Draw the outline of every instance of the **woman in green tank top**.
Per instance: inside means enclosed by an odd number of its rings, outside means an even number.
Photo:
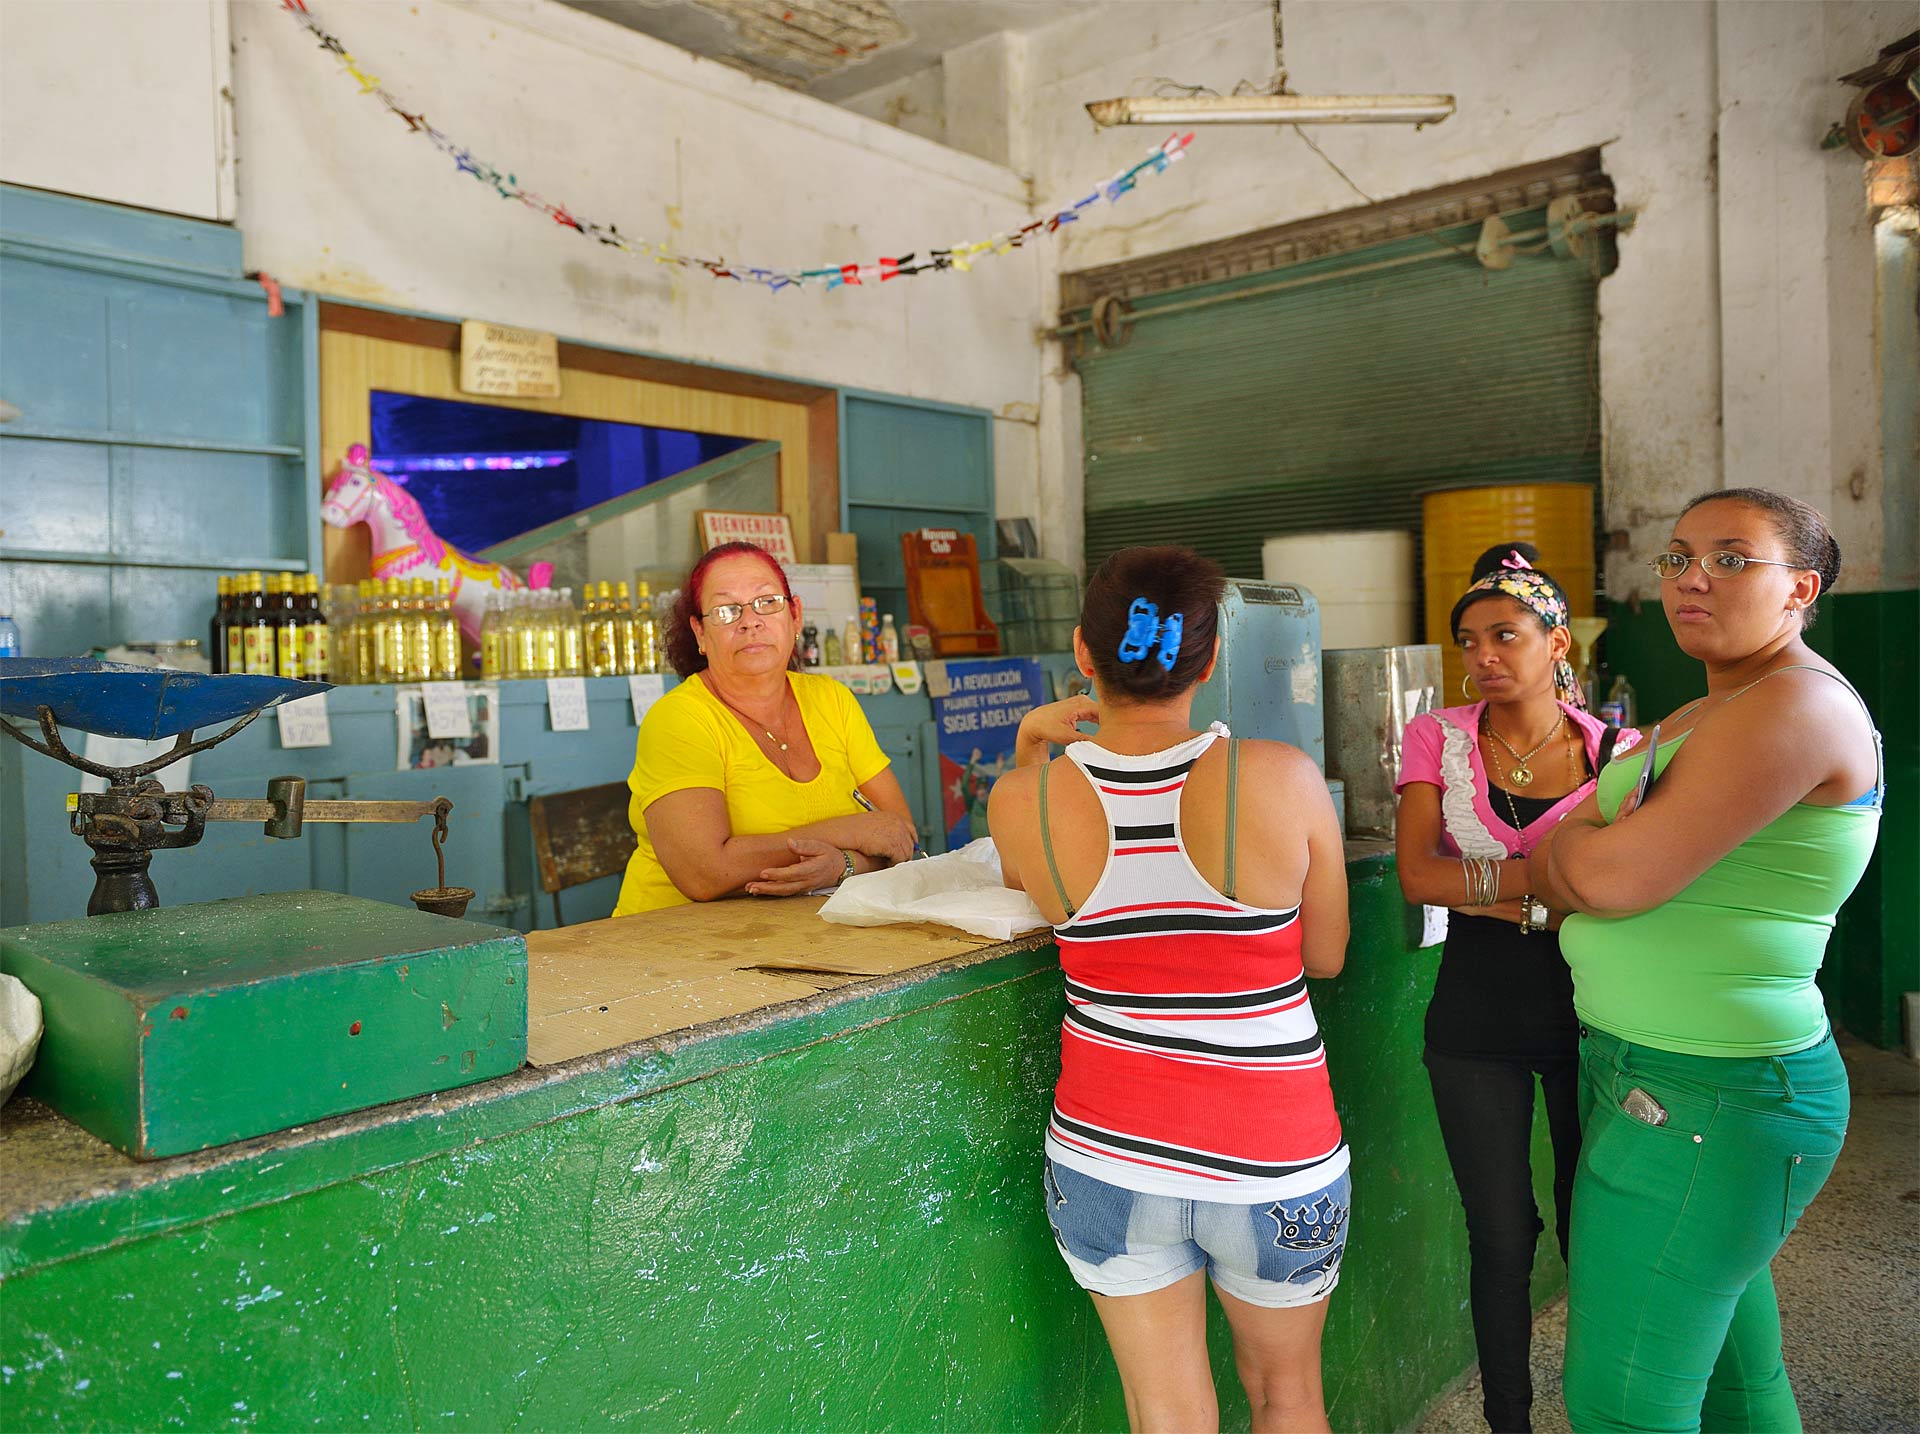
[[[1769,490],[1737,489],[1702,496],[1683,513],[1655,567],[1675,640],[1706,667],[1708,695],[1660,724],[1653,787],[1635,804],[1644,754],[1622,757],[1603,773],[1597,790],[1532,857],[1534,890],[1570,915],[1561,933],[1582,1028],[1580,1105],[1585,1140],[1573,1198],[1565,1398],[1575,1430],[1800,1429],[1784,1365],[1769,1262],[1832,1169],[1844,1137],[1848,1105],[1846,1077],[1814,982],[1839,908],[1860,879],[1874,848],[1883,788],[1877,731],[1850,683],[1806,646],[1801,632],[1839,572],[1839,549],[1816,510]]]

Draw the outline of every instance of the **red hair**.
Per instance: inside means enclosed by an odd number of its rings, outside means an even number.
[[[791,605],[793,596],[787,577],[780,565],[766,550],[749,543],[733,541],[711,548],[698,559],[682,584],[670,617],[670,629],[665,640],[666,655],[671,666],[683,680],[706,668],[709,662],[694,637],[693,624],[702,618],[701,589],[714,564],[726,558],[745,555],[759,558],[771,571]]]

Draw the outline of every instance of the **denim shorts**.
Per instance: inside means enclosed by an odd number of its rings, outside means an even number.
[[[1077,1283],[1094,1294],[1121,1296],[1154,1292],[1205,1268],[1217,1288],[1247,1303],[1272,1308],[1299,1306],[1325,1299],[1337,1285],[1347,1235],[1351,1178],[1345,1170],[1322,1188],[1294,1199],[1236,1204],[1139,1193],[1110,1184],[1048,1159],[1043,1165],[1047,1215],[1061,1253]]]

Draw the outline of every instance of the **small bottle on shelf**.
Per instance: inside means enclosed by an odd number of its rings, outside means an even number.
[[[431,638],[433,679],[437,681],[455,681],[463,677],[464,651],[461,629],[453,607],[451,583],[443,579],[435,581],[430,599]]]
[[[209,642],[206,652],[212,673],[225,673],[232,604],[232,579],[224,574],[217,577],[217,600],[209,628]]]
[[[539,646],[533,602],[535,594],[526,590],[518,590],[512,594],[511,643],[511,676],[524,679],[539,676],[538,651]]]
[[[585,629],[587,671],[594,676],[614,675],[617,671],[617,645],[613,625],[611,588],[607,582],[600,582],[595,590],[591,616]]]
[[[900,659],[900,642],[892,614],[888,613],[883,615],[879,638],[880,660],[889,664],[896,662]]]
[[[424,579],[414,579],[408,585],[407,600],[408,664],[411,677],[416,681],[435,680],[434,621],[431,585]]]
[[[321,602],[319,576],[310,572],[302,578],[302,604],[301,648],[303,671],[309,681],[331,681],[332,661],[332,648],[330,624]]]
[[[360,681],[353,662],[356,656],[353,631],[358,611],[353,590],[345,585],[325,585],[323,589],[323,616],[327,622],[328,680],[339,685],[349,685]]]
[[[644,581],[637,581],[634,608],[636,631],[636,671],[645,674],[658,673],[661,669],[662,656],[658,623],[654,613],[650,585]]]
[[[481,674],[485,680],[497,680],[506,675],[503,660],[503,596],[496,590],[488,593],[481,626],[480,639]]]
[[[571,587],[563,587],[560,591],[559,607],[560,639],[560,675],[573,676],[585,676],[584,637],[581,613],[574,605]]]
[[[863,662],[861,626],[857,615],[849,615],[842,631],[842,662],[848,665],[858,665]]]
[[[281,572],[275,580],[273,587],[275,622],[276,674],[282,678],[301,679],[304,674],[301,634],[302,623],[296,577],[292,572]]]
[[[628,582],[620,581],[616,585],[612,608],[613,631],[615,655],[615,672],[619,675],[630,675],[640,671],[636,641],[637,635]]]
[[[378,580],[377,638],[379,681],[387,683],[405,683],[408,679],[406,627],[400,579]]]
[[[357,612],[353,633],[355,679],[360,683],[371,684],[390,680],[382,674],[380,658],[384,648],[380,622],[380,601],[377,581],[370,579],[361,579],[357,585]]]
[[[246,587],[237,609],[236,619],[241,625],[241,665],[237,670],[250,674],[272,675],[274,671],[274,633],[268,608],[263,575],[257,571],[250,571],[246,576]]]

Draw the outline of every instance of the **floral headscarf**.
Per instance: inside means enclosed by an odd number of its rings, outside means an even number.
[[[1468,598],[1481,593],[1509,596],[1536,614],[1550,629],[1568,627],[1569,611],[1564,594],[1557,583],[1534,568],[1520,552],[1511,550],[1500,566],[1472,585],[1464,596]],[[1561,700],[1584,709],[1585,699],[1569,661],[1563,657],[1555,665],[1555,685]]]

